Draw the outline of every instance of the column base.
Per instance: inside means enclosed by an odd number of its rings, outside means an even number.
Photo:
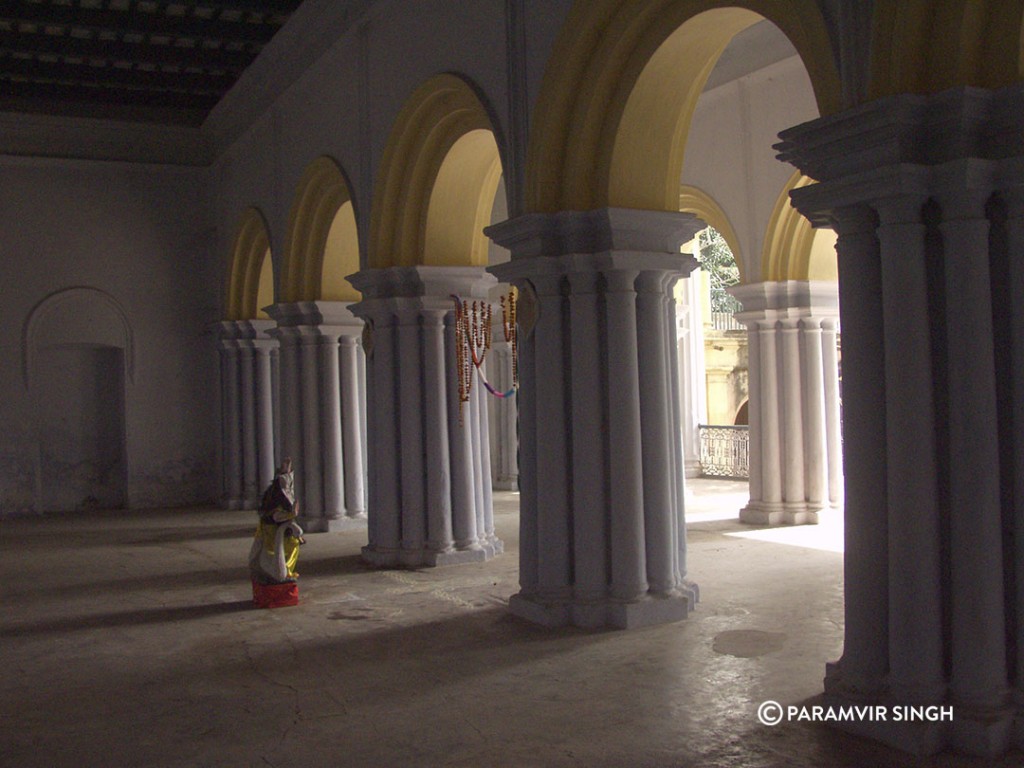
[[[703,469],[699,460],[692,460],[684,462],[684,477],[687,479],[692,479],[702,477]]]
[[[809,507],[806,502],[788,502],[783,505],[784,509],[782,523],[786,525],[811,525],[819,523],[818,509]]]
[[[367,546],[362,548],[361,555],[364,562],[372,566],[384,568],[435,567],[486,561],[503,552],[503,543],[496,539],[494,543],[463,549],[453,549],[445,551],[439,551],[427,549],[417,549],[413,550],[376,548]]]
[[[1013,718],[1012,741],[1013,747],[1019,750],[1024,750],[1024,705],[1018,704]]]
[[[1014,711],[1009,708],[994,710],[979,710],[967,707],[954,705],[951,745],[956,751],[969,755],[983,757],[996,757],[1004,754],[1009,750],[1014,739],[1016,717]]]
[[[836,719],[829,722],[834,728],[879,742],[917,756],[933,755],[942,751],[949,742],[950,722],[894,721],[890,718],[895,703],[881,698],[861,699],[826,693],[821,698],[821,705],[834,712],[847,711],[864,711],[869,714],[860,719]],[[870,713],[885,712],[883,716],[875,718]],[[860,710],[852,709],[857,707],[864,708]]]
[[[236,511],[249,509],[253,509],[256,507],[247,506],[245,500],[238,498],[229,499],[224,500],[222,503],[222,508],[231,511]]]
[[[503,491],[519,491],[519,483],[518,476],[508,476],[506,477],[498,477],[493,480],[492,485],[492,490]]]
[[[366,518],[357,518],[339,517],[335,518],[321,517],[308,517],[300,515],[297,519],[298,524],[302,527],[305,533],[319,533],[363,529],[367,526]]]
[[[698,590],[695,584],[689,584],[683,589],[668,596],[648,596],[636,601],[625,602],[606,599],[595,601],[546,601],[520,593],[510,597],[509,606],[512,615],[546,627],[574,626],[584,628],[608,628],[628,629],[674,622],[684,619],[693,611],[698,598]]]
[[[1001,756],[1014,747],[1024,746],[1024,710],[1015,711],[1009,707],[997,709],[977,709],[939,700],[934,701],[931,706],[952,709],[952,720],[940,710],[934,711],[932,719],[927,716],[929,704],[895,700],[880,683],[872,693],[857,693],[844,684],[839,664],[830,664],[826,666],[825,691],[821,698],[822,705],[835,711],[860,707],[862,711],[883,713],[879,717],[839,718],[829,721],[830,725],[843,731],[874,740],[911,754],[923,756],[936,754],[950,748],[962,754],[991,758]]]
[[[778,502],[758,502],[750,501],[748,505],[741,509],[739,515],[740,522],[753,525],[780,525],[784,520],[784,509],[782,504]]]

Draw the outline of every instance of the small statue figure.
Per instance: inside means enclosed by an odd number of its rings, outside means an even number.
[[[249,566],[255,602],[258,607],[275,607],[298,604],[297,573],[295,569],[301,544],[305,543],[302,529],[295,521],[299,508],[294,491],[294,478],[291,459],[286,458],[263,495],[259,510],[259,520],[249,557]]]

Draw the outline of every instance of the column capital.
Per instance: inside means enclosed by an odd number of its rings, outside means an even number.
[[[785,318],[799,318],[813,316],[833,316],[838,314],[838,285],[829,281],[777,281],[732,286],[728,291],[743,304],[743,311],[735,314],[740,322],[748,323],[752,321],[767,320],[773,321]]]
[[[930,95],[902,94],[870,102],[846,111],[811,121],[779,133],[781,142],[775,145],[779,159],[790,163],[818,182],[790,192],[794,206],[818,226],[825,225],[834,209],[860,203],[889,201],[904,194],[930,194],[943,175],[958,167],[960,183],[992,172],[983,170],[989,161],[1003,160],[1024,153],[1024,114],[1019,107],[1024,100],[1024,86],[1017,84],[995,91],[965,86]]]
[[[362,305],[369,300],[411,298],[448,300],[453,293],[478,299],[487,299],[489,289],[498,282],[482,267],[465,266],[413,266],[376,269],[364,269],[350,277],[350,281],[363,295]]]
[[[278,328],[294,327],[299,326],[352,328],[353,333],[358,334],[361,324],[352,311],[355,302],[339,301],[307,301],[303,302],[279,303],[267,308],[267,312],[276,322]]]
[[[679,247],[693,238],[695,234],[707,225],[691,213],[617,208],[602,208],[589,211],[564,211],[553,213],[531,213],[485,228],[485,234],[497,243],[511,250],[513,262],[519,259],[575,253],[592,254],[617,251],[679,254]],[[492,268],[497,275],[499,268]]]

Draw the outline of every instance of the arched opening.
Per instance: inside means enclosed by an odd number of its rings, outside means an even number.
[[[263,309],[274,302],[273,263],[270,250],[268,229],[262,213],[257,208],[248,208],[242,215],[233,245],[225,299],[225,320],[268,319]]]
[[[384,153],[375,191],[370,236],[369,267],[374,268],[421,265],[485,265],[487,260],[487,240],[481,232],[488,222],[501,172],[500,154],[490,116],[473,87],[459,76],[446,74],[433,77],[416,90],[398,116]]]
[[[749,424],[749,413],[748,408],[749,404],[749,400],[745,400],[739,408],[733,421],[734,425],[740,426]]]
[[[765,283],[759,261],[768,220],[779,191],[793,172],[778,161],[772,148],[780,129],[839,109],[840,90],[830,38],[820,12],[803,4],[744,2],[728,9],[711,2],[638,1],[576,2],[555,48],[557,65],[547,71],[530,132],[524,219],[494,231],[514,247],[512,264],[499,272],[537,289],[539,322],[527,354],[535,355],[524,375],[524,393],[544,392],[531,402],[523,395],[522,410],[541,413],[524,439],[566,458],[564,466],[535,465],[530,515],[539,526],[559,525],[559,513],[592,521],[591,509],[612,508],[633,489],[633,478],[643,474],[642,500],[629,506],[645,510],[637,530],[659,529],[623,558],[647,558],[646,589],[655,594],[686,570],[665,571],[665,542],[672,552],[686,552],[681,513],[677,463],[678,386],[671,332],[655,308],[668,300],[673,279],[693,266],[675,247],[700,228],[680,212],[680,185],[701,190],[690,210],[711,199],[730,226],[742,275],[760,303],[744,301],[744,322],[764,323],[765,392],[760,412],[750,405],[750,423],[773,408],[763,447],[782,442],[784,425],[788,460],[783,468],[779,450],[768,452],[780,464],[771,475],[780,491],[763,523],[815,522],[803,489],[800,408],[801,340],[788,330],[801,331],[799,316],[788,311],[803,291]],[[513,610],[544,612],[558,600],[538,600],[546,575],[536,569]],[[591,423],[615,422],[620,412],[626,414],[604,455],[589,446],[602,445],[605,437],[591,429]],[[565,538],[584,537],[603,542],[604,529],[582,522]],[[677,584],[672,611],[686,612],[681,603],[695,592]],[[614,492],[582,487],[599,476]],[[548,404],[561,398],[572,403],[568,413]],[[638,594],[633,583],[618,588],[618,594]],[[610,552],[625,546],[612,531]],[[722,418],[725,425],[734,419],[738,403]],[[657,458],[645,446],[665,444]],[[794,481],[784,486],[782,470],[791,471]],[[787,395],[785,425],[781,421],[783,393]],[[647,504],[660,493],[659,511]],[[550,590],[556,592],[562,584],[553,576]],[[766,61],[764,50],[782,54]],[[778,344],[785,329],[785,352]],[[605,586],[586,584],[597,593]]]
[[[488,263],[488,240],[482,231],[491,223],[491,213],[501,175],[501,162],[492,131],[482,129],[475,129],[461,136],[452,146],[443,160],[431,192],[427,214],[423,264],[432,266],[455,265],[484,266]]]
[[[290,213],[281,281],[281,300],[287,302],[324,300],[333,301],[357,301],[360,295],[345,278],[359,270],[359,242],[354,205],[345,175],[339,165],[331,158],[324,156],[316,159],[308,166],[298,185]]]
[[[676,210],[678,187],[690,125],[696,105],[720,56],[741,31],[767,18],[787,36],[806,68],[819,112],[826,115],[840,108],[840,89],[828,33],[818,10],[794,3],[742,2],[739,7],[706,9],[718,4],[665,0],[653,3],[636,0],[606,0],[575,4],[555,49],[558,66],[547,72],[537,109],[527,168],[527,211],[586,210],[607,205],[658,210]]]
[[[366,268],[352,278],[365,297],[352,311],[366,321],[370,352],[368,356],[370,455],[369,543],[362,556],[375,565],[414,564],[436,565],[488,558],[503,550],[494,530],[487,393],[472,362],[480,353],[468,351],[459,320],[471,311],[478,321],[495,279],[485,271],[491,249],[482,229],[490,222],[502,173],[500,148],[490,116],[477,90],[461,76],[445,74],[430,78],[413,92],[397,116],[384,150],[375,188]],[[451,297],[460,298],[459,312]]]

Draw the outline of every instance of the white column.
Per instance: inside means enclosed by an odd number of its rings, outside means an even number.
[[[367,415],[371,438],[369,460],[371,469],[370,474],[368,517],[369,543],[363,550],[363,559],[375,565],[396,564],[400,545],[400,479],[398,461],[400,447],[398,437],[397,362],[394,318],[385,307],[368,306],[363,308],[372,323],[372,348],[367,361],[367,387],[371,395]]]
[[[941,549],[933,387],[926,242],[927,235],[921,212],[927,199],[919,195],[906,195],[877,203],[880,224],[877,230],[880,249],[885,355],[888,534],[891,552],[916,552],[913,569],[900,557],[889,562],[889,683],[895,696],[910,703],[938,703],[944,695],[942,646]]]
[[[365,414],[363,368],[359,359],[361,355],[357,338],[350,334],[344,334],[339,338],[341,415],[342,431],[342,453],[344,457],[344,504],[346,517],[363,520],[366,513],[365,463],[364,459],[366,454],[363,425]]]
[[[778,152],[818,182],[790,192],[795,207],[818,222],[828,216],[838,224],[842,322],[846,557],[846,634],[843,658],[827,670],[825,703],[833,705],[932,702],[954,707],[952,723],[845,723],[843,727],[926,755],[950,748],[991,759],[1005,753],[1013,742],[1024,744],[1024,698],[1019,691],[1016,712],[1008,690],[1020,664],[1020,577],[1024,563],[1019,497],[1008,485],[1020,424],[1009,426],[1020,363],[1003,322],[1012,322],[1019,291],[1020,241],[1009,222],[1020,217],[1021,196],[1010,206],[994,192],[1003,183],[1020,185],[1024,129],[1023,85],[992,91],[975,88],[877,101],[784,131]]]
[[[837,319],[827,318],[822,321],[822,331],[821,335],[822,347],[821,357],[822,361],[827,455],[827,478],[828,500],[831,507],[842,506],[843,492],[842,421],[837,340]]]
[[[953,701],[980,718],[984,710],[1008,703],[1005,641],[1003,558],[992,555],[1001,552],[1003,540],[999,466],[999,446],[993,438],[998,432],[990,273],[988,255],[990,227],[984,210],[990,191],[972,188],[974,180],[949,169],[950,176],[942,179],[939,201],[942,208],[941,230],[945,268],[946,336],[948,367],[948,438],[952,448],[948,484],[951,546],[952,662],[950,689]],[[977,736],[961,726],[954,729],[954,741],[967,748]]]
[[[344,465],[346,457],[343,450],[339,353],[338,335],[324,329],[320,338],[320,409],[323,470],[323,516],[327,524],[331,521],[336,521],[344,517]]]
[[[1024,380],[1024,314],[1015,309],[1024,305],[1024,168],[1018,165],[1016,169],[1007,167],[1002,194],[1006,208],[1006,218],[1003,224],[1005,235],[1005,251],[1002,255],[1007,270],[1007,311],[1011,314],[1010,326],[1011,344],[1010,395],[1012,402],[1009,411],[1011,418],[1009,427],[1013,433],[1012,484],[1014,505],[1013,520],[1014,531],[1024,531],[1024,436]],[[1024,552],[1024,536],[1016,535],[1012,554],[1016,569],[1014,582],[1016,623],[1013,634],[1018,649],[1024,648]],[[1024,748],[1024,660],[1018,651],[1014,680],[1015,719],[1014,726],[1014,743],[1018,749]]]
[[[681,279],[684,301],[677,308],[676,330],[675,337],[678,342],[678,354],[681,432],[685,475],[689,478],[701,476],[699,425],[707,422],[706,389],[706,378],[704,368],[704,341],[699,290],[699,270]]]
[[[478,267],[405,267],[362,271],[350,279],[364,297],[351,311],[373,324],[371,429],[374,453],[370,479],[371,500],[368,512],[371,530],[380,534],[362,553],[367,562],[381,566],[443,565],[487,559],[504,548],[492,532],[490,459],[484,443],[488,438],[486,415],[478,381],[460,423],[455,355],[452,294],[480,300],[495,280]],[[447,317],[450,323],[445,334],[442,324]]]
[[[434,446],[433,463],[426,477],[426,492],[428,513],[426,546],[432,551],[438,553],[451,553],[455,546],[452,521],[452,493],[448,431],[449,420],[455,416],[449,412],[445,352],[445,310],[426,310],[422,313],[423,331],[423,368],[426,433]]]
[[[676,530],[672,520],[677,507],[675,482],[678,454],[673,442],[680,442],[672,407],[677,391],[673,389],[670,371],[669,338],[674,345],[675,335],[665,304],[666,293],[671,290],[667,272],[642,272],[636,282],[637,292],[636,309],[637,319],[638,367],[642,439],[641,444],[645,546],[646,554],[646,579],[651,595],[666,595],[678,587],[674,566]]]
[[[804,416],[804,482],[808,516],[816,521],[819,512],[828,506],[827,467],[827,447],[825,409],[825,376],[823,368],[821,317],[804,317],[801,322],[800,338],[804,362],[803,393],[802,411]]]
[[[762,521],[761,506],[764,502],[762,481],[763,475],[761,440],[761,363],[759,322],[755,321],[747,321],[748,335],[748,431],[749,503],[740,511],[739,518],[741,522],[757,524]]]
[[[786,317],[779,322],[779,334],[781,342],[781,408],[783,483],[784,521],[788,524],[802,524],[808,522],[817,522],[817,518],[808,516],[805,485],[804,464],[805,459],[803,406],[804,400],[800,353],[800,339],[799,318]]]
[[[242,465],[243,486],[242,491],[242,502],[245,509],[253,509],[258,506],[260,490],[258,483],[255,389],[255,353],[250,340],[239,341],[238,355],[241,417]]]
[[[614,626],[626,628],[684,618],[697,600],[696,587],[685,582],[685,530],[682,517],[682,458],[675,350],[675,310],[667,295],[674,278],[694,268],[694,259],[677,251],[702,225],[693,215],[616,209],[529,215],[487,229],[489,236],[512,251],[512,260],[490,271],[520,288],[520,353],[521,591],[509,601],[513,613],[545,625]],[[540,252],[566,255],[536,256]]]
[[[598,285],[599,272],[570,272],[569,320],[575,353],[579,358],[571,382],[571,396],[576,412],[572,425],[571,443],[573,455],[582,455],[590,451],[592,459],[588,462],[574,462],[572,466],[572,500],[574,584],[573,597],[579,603],[599,602],[607,596],[607,583],[609,535],[604,519],[607,502],[605,490],[605,479],[610,471],[603,451],[593,450],[603,442],[602,368]]]
[[[413,302],[394,300],[402,305],[397,312],[397,361],[398,411],[401,415],[397,422],[400,451],[400,471],[401,539],[402,549],[409,551],[409,558],[418,558],[425,545],[426,536],[425,473],[423,444],[424,440],[421,406],[423,387],[420,376],[423,365],[420,352],[420,327],[419,308]]]
[[[537,600],[541,603],[563,604],[571,598],[573,588],[570,561],[573,537],[570,531],[570,503],[566,490],[575,467],[565,460],[570,448],[564,422],[564,393],[567,385],[565,345],[569,334],[563,326],[562,276],[539,275],[533,280],[537,303],[534,343],[533,422],[536,496],[528,501],[537,508],[529,515],[536,518],[536,544]],[[530,619],[535,603],[518,601],[514,595],[509,604],[513,611]],[[561,616],[552,617],[556,623],[567,621],[564,608]],[[521,378],[521,395],[526,381]],[[543,621],[545,611],[536,620]]]
[[[300,501],[300,511],[304,505],[304,474],[299,468],[304,466],[303,461],[301,382],[299,339],[294,329],[279,328],[275,332],[279,339],[279,418],[281,426],[280,433],[280,461],[291,457],[295,471],[295,488],[296,496]]]
[[[278,345],[273,348],[270,353],[271,371],[273,440],[273,468],[279,467],[282,457],[282,433],[283,429],[281,418],[281,387],[280,342],[278,338]]]
[[[220,344],[221,366],[223,457],[226,497],[223,505],[228,509],[240,509],[244,507],[243,490],[242,440],[239,363],[239,351],[234,340],[222,339]]]
[[[258,484],[260,491],[266,488],[275,477],[275,448],[273,367],[272,363],[273,343],[266,340],[256,342],[256,379],[257,447]]]
[[[847,691],[875,693],[883,688],[888,669],[889,566],[888,545],[888,512],[885,411],[886,407],[881,265],[873,211],[866,206],[853,206],[836,211],[840,301],[844,338],[844,442],[845,492],[844,512],[845,634],[844,653],[840,663],[827,669],[825,690],[842,695]]]
[[[761,433],[760,438],[762,478],[762,491],[761,510],[764,523],[775,523],[781,521],[783,508],[783,488],[779,382],[776,320],[768,319],[759,324],[760,400],[759,405]]]
[[[489,411],[490,448],[492,467],[493,486],[495,490],[518,490],[517,442],[516,425],[516,399],[514,395],[508,398],[490,398]],[[505,341],[501,327],[496,327],[487,365],[488,375],[495,388],[504,393],[513,387],[511,343]]]
[[[300,518],[305,528],[312,532],[324,530],[321,417],[320,408],[319,336],[315,329],[303,326],[299,339],[300,371],[301,423],[303,452],[302,463],[296,467],[296,475],[301,474],[303,481]]]

